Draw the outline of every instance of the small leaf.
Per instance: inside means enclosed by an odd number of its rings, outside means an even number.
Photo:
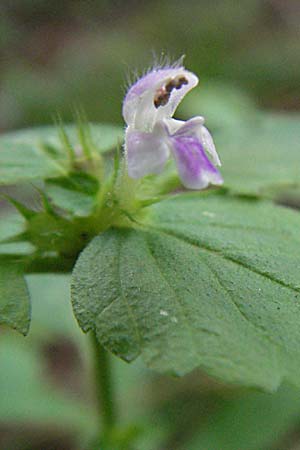
[[[15,184],[25,181],[63,176],[67,174],[70,168],[70,162],[67,153],[63,151],[59,131],[56,126],[44,126],[39,128],[27,129],[0,135],[0,184]],[[90,124],[91,136],[98,152],[103,153],[108,151],[117,145],[123,138],[123,132],[121,128],[112,125]],[[80,144],[77,132],[76,125],[68,125],[64,128],[71,144],[77,149]]]
[[[15,329],[25,335],[27,334],[29,329],[31,312],[30,309],[30,301],[26,284],[23,275],[22,268],[18,262],[10,258],[4,256],[0,258],[0,325],[6,325]]]
[[[300,217],[298,213],[264,202],[244,201],[213,194],[202,198],[197,195],[183,196],[151,206],[147,222],[138,229],[112,229],[96,237],[82,253],[74,269],[72,287],[73,309],[83,331],[95,329],[101,344],[128,362],[141,354],[148,365],[155,370],[182,375],[199,366],[208,373],[225,381],[261,387],[270,390],[276,389],[284,378],[299,386],[300,354],[299,346],[300,338],[299,322],[300,318],[299,237]]]
[[[54,204],[59,207],[80,216],[88,215],[91,211],[95,203],[95,198],[99,189],[99,183],[97,179],[86,173],[82,172],[74,172],[69,174],[68,178],[64,177],[49,179],[46,183],[46,192],[49,196]]]
[[[36,212],[33,210],[28,208],[21,202],[7,195],[3,194],[3,197],[16,208],[16,209],[23,217],[25,219],[29,220],[36,215]]]
[[[0,227],[0,242],[5,241],[16,236],[24,231],[25,227],[25,222],[23,218],[18,214],[17,213],[13,213],[13,214],[6,215],[2,217],[1,216]]]

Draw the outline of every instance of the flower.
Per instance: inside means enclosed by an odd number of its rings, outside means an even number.
[[[196,75],[186,70],[182,65],[154,69],[141,78],[129,88],[123,103],[123,116],[127,125],[125,137],[125,151],[129,176],[136,179],[155,173],[161,173],[170,155],[174,157],[182,183],[186,187],[190,189],[204,189],[210,184],[221,185],[223,181],[221,176],[215,165],[220,166],[221,164],[213,142],[212,136],[204,125],[204,118],[200,116],[192,118],[185,122],[172,118],[178,105],[185,95],[199,83]],[[210,155],[211,161],[207,156],[206,152]]]

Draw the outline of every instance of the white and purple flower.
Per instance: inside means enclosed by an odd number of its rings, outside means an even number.
[[[224,182],[215,165],[220,166],[221,164],[211,136],[204,124],[204,118],[200,116],[195,117],[185,122],[177,120],[172,118],[179,103],[188,92],[198,84],[198,79],[196,75],[186,70],[181,66],[154,69],[131,86],[125,97],[123,105],[123,116],[126,123],[125,149],[129,176],[136,179],[155,173],[161,173],[170,155],[174,157],[182,183],[186,187],[190,189],[205,189],[209,184],[220,185]],[[210,155],[211,161],[207,156],[206,152]]]

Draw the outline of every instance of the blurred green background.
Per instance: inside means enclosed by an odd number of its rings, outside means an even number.
[[[255,115],[256,108],[280,111],[296,111],[300,109],[300,0],[206,0],[140,1],[9,0],[0,4],[0,74],[1,84],[0,107],[0,130],[4,131],[51,122],[58,111],[65,121],[73,121],[74,108],[82,107],[90,120],[122,124],[121,105],[128,81],[164,55],[174,60],[185,54],[185,66],[200,76],[200,85],[179,111],[181,116],[203,114],[211,128],[239,122]],[[33,297],[33,320],[30,335],[26,339],[6,329],[0,329],[0,450],[87,450],[89,441],[97,429],[88,340],[79,330],[73,318],[69,302],[68,277],[36,276],[27,277]],[[139,361],[131,366],[115,360],[116,372],[115,381],[120,400],[121,414],[125,423],[137,423],[132,432],[137,434],[135,450],[295,450],[300,448],[300,393],[285,385],[276,395],[238,389],[207,379],[198,371],[182,379],[160,377],[146,370]]]
[[[53,114],[58,110],[66,120],[71,119],[73,106],[81,105],[87,113],[90,120],[121,122],[121,103],[126,87],[126,80],[136,71],[141,72],[163,53],[174,60],[185,54],[185,65],[200,76],[200,89],[204,90],[207,83],[215,83],[242,89],[263,107],[279,109],[298,109],[300,101],[300,6],[298,0],[195,0],[151,1],[143,2],[135,0],[122,1],[96,0],[81,1],[67,0],[11,0],[0,5],[1,74],[0,127],[6,129],[52,121]]]

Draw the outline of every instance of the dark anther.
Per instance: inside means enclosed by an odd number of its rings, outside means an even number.
[[[188,84],[188,80],[183,76],[179,78],[178,81],[181,85],[182,87],[182,85],[186,85]]]
[[[157,91],[154,97],[154,106],[157,108],[161,106],[165,106],[168,102],[171,94],[174,89],[178,90],[184,85],[188,84],[188,80],[183,76],[178,76],[180,77],[176,77],[169,80],[166,85],[159,89]]]
[[[159,89],[156,94],[154,98],[154,106],[157,108],[161,106],[165,106],[168,102],[170,97],[170,92],[167,92],[165,88],[164,87],[160,89]]]
[[[165,88],[168,93],[171,93],[175,86],[174,83],[174,81],[173,80],[169,81],[166,85]]]

